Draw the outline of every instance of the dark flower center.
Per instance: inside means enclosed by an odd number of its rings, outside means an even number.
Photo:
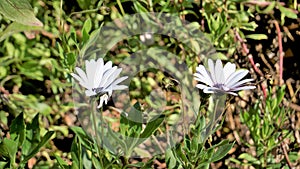
[[[214,84],[214,86],[212,86],[222,90],[226,91],[230,89],[224,85],[226,84],[222,84],[218,83],[219,84]]]
[[[100,88],[92,88],[92,91],[98,94],[102,95],[108,92],[102,91],[103,89],[103,87],[98,87]]]

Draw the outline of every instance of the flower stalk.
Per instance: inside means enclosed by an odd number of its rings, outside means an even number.
[[[103,125],[102,127],[103,121],[103,117],[102,108],[100,108],[100,110],[96,107],[99,107],[96,105],[97,101],[94,97],[90,102],[91,107],[91,111],[93,127],[95,135],[96,146],[97,146],[99,158],[100,158],[100,163],[103,168],[104,165],[102,159],[103,152],[102,154],[101,149],[102,146],[103,148],[103,141],[101,141],[102,138],[103,140],[103,131],[102,131],[101,132],[102,135],[101,140],[98,134],[98,124],[99,124],[97,120],[97,111],[95,110],[99,110],[100,114],[101,128],[103,130]]]
[[[253,81],[253,79],[242,79],[247,75],[249,71],[244,69],[236,70],[236,65],[232,63],[228,63],[223,67],[221,60],[219,58],[215,63],[210,59],[208,59],[208,69],[203,66],[204,65],[200,65],[196,68],[197,72],[194,75],[195,80],[199,81],[200,83],[196,85],[197,88],[202,89],[204,93],[212,94],[209,100],[208,115],[207,113],[208,121],[204,131],[203,131],[201,135],[204,142],[214,130],[221,117],[223,112],[224,112],[226,99],[226,95],[229,94],[236,96],[238,96],[237,92],[241,90],[247,90],[256,88],[255,86],[247,85],[248,82]]]
[[[208,137],[215,129],[225,109],[226,95],[220,95],[212,94],[209,99],[208,116],[208,121],[209,119],[205,132],[204,140],[206,140]]]

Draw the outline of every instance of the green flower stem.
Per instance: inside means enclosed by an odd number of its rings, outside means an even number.
[[[204,137],[205,138],[204,141],[210,136],[215,129],[216,126],[219,121],[221,116],[224,111],[225,107],[226,95],[219,95],[213,94],[209,99],[208,115],[208,119],[209,121],[207,125]]]
[[[97,109],[97,99],[91,99],[91,107],[92,121],[95,134],[96,143],[98,150],[97,152],[100,159],[100,163],[102,168],[104,168],[104,165],[102,160],[103,156],[103,153],[101,151],[101,147],[103,147],[103,142],[101,141],[100,140],[98,133],[98,132],[97,128],[98,130],[97,123],[98,125],[97,118],[97,114],[96,114],[98,111],[94,111]],[[100,115],[101,125],[101,130],[103,130],[103,126],[102,127],[103,121],[102,107],[99,111],[102,114]],[[103,139],[103,131],[101,133]],[[98,145],[102,144],[101,145],[101,146]]]

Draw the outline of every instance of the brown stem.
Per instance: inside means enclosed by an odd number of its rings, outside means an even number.
[[[242,45],[243,50],[245,53],[246,54],[250,53],[249,52],[249,48],[248,50],[247,46],[244,41],[240,36],[238,32],[235,30],[235,36],[237,39]]]
[[[284,56],[283,52],[282,41],[281,31],[278,23],[275,19],[273,22],[274,22],[276,29],[278,37],[279,53],[279,60],[280,58],[279,67],[279,85],[282,85],[283,83],[283,56]]]
[[[243,39],[242,39],[237,31],[235,31],[235,36],[238,41],[242,44],[243,51],[244,51],[246,55],[247,53],[250,62],[252,66],[256,73],[260,75],[262,77],[264,77],[264,75],[261,70],[257,67],[253,59],[253,57],[250,53],[249,55],[249,50]],[[261,86],[263,93],[265,99],[267,96],[266,87],[262,82]]]
[[[284,141],[282,140],[282,136],[279,136],[279,140],[281,141],[281,148],[282,148],[285,159],[286,160],[289,167],[289,169],[292,169],[293,168],[292,164],[289,159],[287,151],[285,145]]]
[[[252,66],[256,73],[257,73],[262,77],[264,77],[264,75],[261,70],[257,67],[253,59],[253,57],[250,53],[250,55],[248,55],[249,60]],[[262,88],[264,98],[267,98],[267,93],[266,89],[267,90],[265,85],[263,84],[265,83],[261,83],[261,90]]]
[[[248,55],[248,58],[252,66],[256,73],[257,73],[262,77],[264,77],[264,75],[261,70],[257,67],[253,59],[253,57],[250,53],[250,55]]]

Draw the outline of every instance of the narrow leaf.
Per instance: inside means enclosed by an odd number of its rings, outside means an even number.
[[[254,39],[255,40],[259,40],[268,39],[267,35],[263,34],[249,34],[251,35],[246,35],[246,38]]]
[[[53,131],[48,131],[45,135],[41,140],[41,142],[36,146],[38,147],[35,147],[29,155],[27,155],[21,163],[22,164],[24,164],[36,154],[37,154],[44,145],[48,142],[55,132]]]
[[[60,157],[61,156],[55,155],[55,157],[59,165],[62,169],[68,169],[69,168],[68,164]]]
[[[93,144],[93,140],[91,140],[91,138],[85,133],[81,127],[73,126],[75,127],[71,127],[71,129],[76,135],[82,144],[82,145],[90,150],[92,150],[91,145]]]
[[[219,147],[218,148],[216,152],[215,152],[211,158],[211,162],[213,162],[217,161],[221,159],[225,156],[226,156],[229,151],[230,151],[234,144],[235,143],[230,143],[232,144],[226,144]]]
[[[157,116],[150,120],[150,121],[146,126],[146,127],[140,136],[140,138],[146,138],[150,137],[155,130],[159,127],[164,120],[165,116],[166,115],[160,115],[158,118]],[[156,120],[153,120],[154,119]]]
[[[282,13],[283,14],[287,17],[293,19],[297,19],[298,18],[297,14],[292,11],[291,9],[283,7],[282,5],[278,4],[279,9]]]
[[[159,115],[158,117],[156,116],[152,119],[150,121],[146,126],[144,130],[140,136],[141,140],[140,138],[135,145],[136,146],[140,144],[145,141],[148,137],[150,137],[153,133],[162,123],[164,121],[165,115]]]

